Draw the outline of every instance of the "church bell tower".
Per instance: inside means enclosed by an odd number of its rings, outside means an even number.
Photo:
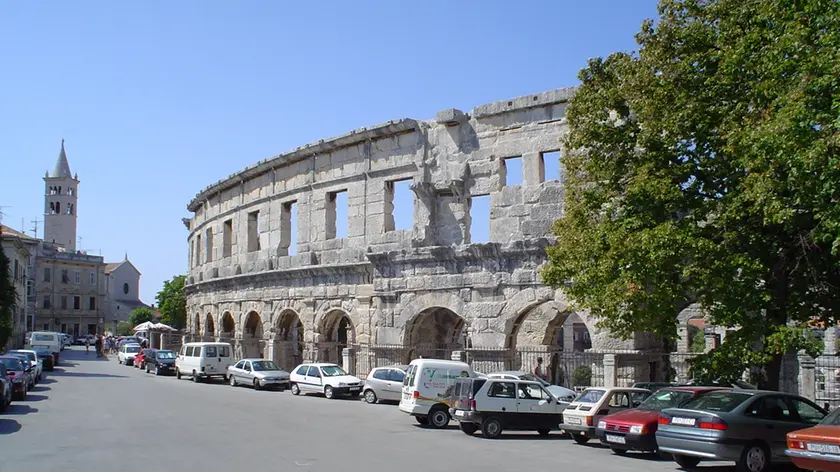
[[[64,147],[64,140],[62,139],[60,152],[52,172],[47,172],[44,178],[45,189],[44,242],[54,243],[71,251],[76,251],[78,186],[80,182],[77,175],[72,176]]]

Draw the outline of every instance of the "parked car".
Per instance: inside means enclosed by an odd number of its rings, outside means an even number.
[[[12,383],[12,390],[13,398],[17,400],[24,400],[29,389],[28,379],[26,373],[27,368],[31,370],[31,367],[27,366],[19,357],[11,356],[0,356],[0,361],[5,367],[7,376]]]
[[[675,461],[683,468],[694,468],[701,460],[734,461],[741,472],[763,472],[775,462],[789,462],[790,458],[785,453],[787,433],[817,424],[825,418],[827,412],[806,398],[782,392],[732,389],[734,390],[711,392],[692,400],[681,407],[666,409],[661,412],[656,438],[660,451],[672,454]]]
[[[649,390],[652,392],[655,392],[663,388],[678,386],[678,384],[666,382],[637,382],[632,385],[633,388],[641,388]]]
[[[311,364],[302,364],[296,367],[290,377],[292,395],[298,395],[302,393],[323,393],[326,398],[331,399],[341,396],[358,396],[361,392],[363,383],[360,379],[349,374],[336,364],[326,363],[315,363]]]
[[[516,430],[535,430],[542,436],[548,435],[551,430],[556,430],[562,420],[562,412],[568,404],[557,399],[543,386],[541,382],[498,378],[465,378],[455,380],[452,397],[452,407],[449,411],[450,415],[458,421],[461,431],[468,435],[473,435],[480,427],[483,437],[490,439],[498,438],[505,429]]]
[[[8,354],[21,354],[25,356],[34,370],[35,383],[39,382],[42,378],[43,372],[43,359],[39,358],[35,350],[11,350]]]
[[[175,362],[176,378],[180,379],[182,375],[189,375],[194,382],[199,382],[203,379],[215,377],[222,377],[228,382],[228,368],[234,364],[232,356],[232,346],[228,343],[196,342],[182,345]]]
[[[138,355],[141,349],[140,344],[132,343],[122,345],[118,353],[118,363],[126,365],[133,365],[135,357]]]
[[[569,403],[573,401],[577,397],[577,393],[573,390],[557,385],[553,385],[546,381],[530,373],[519,371],[504,371],[486,374],[488,378],[517,379],[522,380],[539,382],[544,387],[556,398],[564,402]]]
[[[43,371],[54,371],[55,363],[55,359],[51,352],[43,348],[34,349],[39,359],[43,360]]]
[[[135,368],[145,369],[145,361],[148,356],[154,354],[155,349],[141,349],[139,353],[135,356],[133,364]]]
[[[35,366],[31,363],[29,358],[26,354],[18,352],[10,351],[6,355],[19,358],[24,364],[25,368],[24,376],[27,381],[27,388],[30,389],[34,387],[38,381],[37,376],[37,371]]]
[[[274,361],[263,359],[242,359],[234,365],[228,368],[228,376],[231,387],[241,384],[253,386],[256,391],[265,388],[276,388],[282,391],[289,388],[290,384],[290,374],[279,367]]]
[[[585,444],[591,439],[596,438],[596,427],[603,417],[625,410],[637,407],[652,394],[649,390],[634,388],[612,388],[600,387],[586,389],[563,411],[563,423],[562,428],[579,444]]]
[[[840,470],[840,409],[835,409],[830,413],[817,425],[804,429],[794,431],[787,434],[787,447],[785,454],[790,457],[795,465],[802,469],[820,472],[835,472]]]
[[[399,405],[399,410],[413,417],[420,425],[429,425],[435,428],[445,428],[451,420],[449,412],[452,389],[457,378],[476,378],[476,374],[470,365],[463,362],[447,360],[427,359],[416,359],[411,362],[402,386],[402,394]]]
[[[390,365],[392,366],[379,367],[372,369],[366,378],[363,389],[363,397],[367,403],[373,404],[379,401],[400,401],[402,390],[402,386],[408,367],[407,365]]]
[[[68,334],[61,334],[60,337],[61,337],[61,341],[62,349],[66,347],[71,346],[73,343],[72,337]]]
[[[13,386],[12,382],[9,378],[4,364],[0,361],[0,412],[4,412],[12,401]]]
[[[668,387],[657,390],[637,408],[624,410],[604,417],[597,424],[596,434],[602,444],[607,445],[614,453],[622,455],[631,450],[650,452],[656,452],[658,448],[655,435],[661,410],[668,408],[679,407],[691,400],[705,394],[723,389],[723,387]]]
[[[60,333],[45,331],[37,331],[31,333],[30,343],[26,345],[26,348],[36,350],[41,347],[48,350],[53,354],[56,366],[60,363],[60,353],[62,349],[62,341],[60,337]]]
[[[174,372],[176,355],[172,350],[153,350],[153,352],[147,355],[144,360],[144,367],[146,374],[153,370],[156,376],[166,373]]]

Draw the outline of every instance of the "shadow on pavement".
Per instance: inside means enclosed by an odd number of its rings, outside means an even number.
[[[34,402],[43,401],[48,399],[48,397],[44,395],[32,394],[28,394],[26,397],[25,402]]]
[[[44,378],[38,383],[42,385],[48,384],[52,384],[57,382],[53,379],[49,378]],[[43,386],[42,388],[44,388]]]
[[[96,373],[73,372],[61,371],[61,373],[57,369],[54,375],[56,377],[81,377],[104,378],[127,378],[127,376],[110,374]]]
[[[44,380],[38,383],[40,384],[37,386],[30,389],[30,392],[45,392],[51,390],[49,389],[51,388],[40,385],[44,383]]]
[[[7,434],[11,434],[16,432],[20,430],[21,426],[16,420],[8,419],[0,419],[0,435]]]
[[[27,405],[21,403],[18,401],[9,405],[4,415],[22,415],[26,414],[35,413],[39,411],[37,408],[33,408]]]

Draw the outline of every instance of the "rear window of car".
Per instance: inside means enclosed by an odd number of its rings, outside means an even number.
[[[590,403],[597,403],[602,398],[605,393],[605,390],[600,390],[592,389],[590,390],[585,390],[579,397],[574,400],[575,402]]]
[[[44,334],[34,334],[32,340],[35,341],[55,341],[55,337],[54,335]]]
[[[684,404],[681,408],[718,412],[730,412],[753,396],[749,394],[729,391],[727,392],[711,392],[705,395],[700,396]]]

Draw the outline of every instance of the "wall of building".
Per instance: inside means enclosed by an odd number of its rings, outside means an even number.
[[[19,348],[23,346],[23,340],[26,329],[26,283],[30,253],[25,244],[18,238],[14,236],[6,236],[4,233],[0,238],[0,244],[4,253],[9,260],[9,270],[19,301],[13,312],[13,330],[12,335],[7,344],[6,348]]]

